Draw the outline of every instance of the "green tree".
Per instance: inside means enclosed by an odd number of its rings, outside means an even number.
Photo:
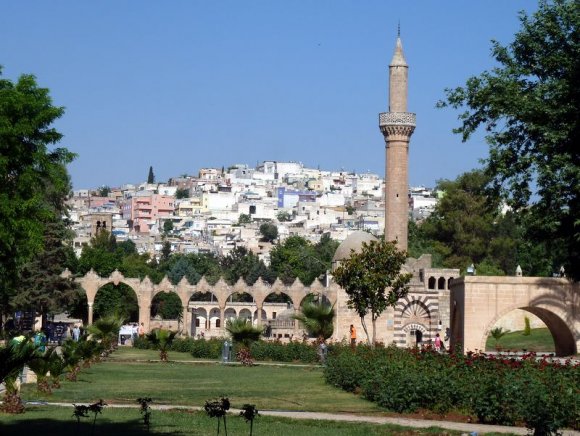
[[[19,272],[22,265],[43,249],[46,224],[60,219],[59,211],[54,207],[53,201],[58,200],[69,191],[69,181],[66,171],[66,165],[72,161],[75,155],[64,148],[48,148],[60,142],[62,135],[51,125],[64,114],[64,108],[53,106],[48,89],[38,87],[33,75],[23,75],[15,82],[0,78],[0,312],[5,313],[9,312],[11,299],[16,292],[16,285],[19,281]]]
[[[409,253],[413,258],[425,253],[432,254],[434,266],[464,269],[469,265],[476,264],[478,275],[512,275],[519,264],[526,275],[551,275],[552,262],[545,249],[545,244],[530,244],[525,237],[525,223],[519,219],[519,214],[509,210],[503,212],[500,199],[487,189],[489,178],[482,170],[475,170],[459,175],[456,180],[442,180],[438,182],[436,189],[444,193],[431,215],[420,224],[410,223],[409,230]]]
[[[405,296],[408,292],[412,273],[401,273],[401,269],[406,260],[406,252],[398,250],[394,242],[388,242],[383,239],[363,244],[361,253],[354,253],[339,266],[334,272],[334,276],[336,283],[343,287],[348,296],[348,307],[355,310],[359,316],[369,344],[375,345],[376,341],[376,320],[384,311],[388,307],[394,307],[399,299]],[[371,341],[365,319],[366,314],[371,314],[372,330],[372,341]]]
[[[153,167],[151,166],[150,166],[147,179],[147,183],[150,184],[154,184],[155,182],[155,176],[153,171]]]
[[[226,330],[231,336],[233,341],[241,346],[241,349],[238,353],[237,358],[244,364],[251,364],[252,362],[250,350],[251,344],[259,340],[264,328],[260,326],[253,326],[250,321],[244,318],[231,318],[226,321]]]
[[[238,220],[238,225],[248,224],[252,222],[252,219],[250,215],[246,214],[240,214]]]
[[[292,216],[286,211],[280,211],[277,215],[277,220],[280,222],[288,222],[292,220]]]
[[[262,236],[262,240],[268,242],[273,242],[278,236],[278,230],[277,226],[271,223],[263,223],[262,225],[261,223],[259,230]]]
[[[495,345],[496,349],[499,349],[499,342],[502,337],[506,335],[505,334],[509,333],[509,330],[505,330],[501,327],[495,327],[497,328],[493,328],[490,332],[491,336],[493,337],[495,341]]]
[[[162,264],[163,267],[162,272],[166,273],[173,284],[176,284],[185,276],[191,284],[195,284],[204,276],[209,283],[214,284],[218,281],[222,273],[218,259],[215,255],[207,253],[202,253],[198,254],[190,254],[186,255],[180,254],[175,254],[170,257],[168,261]]]
[[[172,252],[171,247],[171,242],[167,241],[166,240],[163,244],[161,252],[160,263],[164,263],[168,262]]]
[[[486,171],[491,176],[490,187],[508,201],[520,219],[528,218],[526,233],[533,241],[546,242],[549,254],[557,254],[563,246],[564,255],[562,259],[568,275],[576,280],[580,279],[580,218],[580,155],[577,148],[580,141],[580,91],[578,73],[580,69],[580,39],[577,34],[580,24],[580,3],[575,0],[541,0],[537,11],[531,16],[520,13],[521,27],[510,44],[505,47],[496,41],[492,41],[492,53],[498,66],[477,76],[468,79],[465,86],[446,90],[446,100],[439,103],[440,107],[450,106],[464,111],[458,116],[462,124],[455,130],[466,141],[482,126],[487,133],[486,139],[490,145],[490,154],[486,161]]]
[[[109,318],[114,317],[134,322],[138,321],[139,310],[137,298],[135,292],[129,287],[121,282],[117,285],[109,283],[99,289],[96,295],[93,308],[94,310],[94,315],[96,319],[103,318]]]
[[[316,278],[320,278],[325,272],[331,268],[331,262],[338,243],[330,238],[323,236],[318,244],[314,245],[305,239],[299,236],[290,236],[284,240],[283,244],[278,244],[271,250],[270,255],[271,260],[270,267],[274,274],[286,284],[290,284],[298,277],[304,285],[310,285]]]
[[[145,336],[149,342],[153,344],[160,354],[160,360],[163,362],[168,362],[168,352],[178,332],[164,329],[155,329]]]
[[[190,196],[190,194],[189,189],[183,188],[178,188],[175,193],[175,198],[178,199],[182,199],[189,198]]]
[[[74,270],[71,261],[75,256],[70,243],[72,235],[61,218],[45,225],[44,248],[30,261],[23,265],[20,274],[20,281],[17,288],[19,293],[12,298],[12,307],[31,310],[42,315],[42,325],[46,325],[46,320],[48,315],[64,311],[67,308],[78,303],[82,296],[79,286],[75,283],[73,277],[61,277],[62,272],[67,268]],[[66,245],[64,241],[70,242]]]
[[[310,335],[318,338],[322,338],[325,340],[331,337],[333,333],[334,327],[335,312],[334,307],[326,304],[319,304],[311,302],[308,302],[302,305],[300,313],[293,315],[293,318],[299,321]]]
[[[183,312],[181,300],[177,294],[173,292],[165,293],[167,292],[161,292],[156,295],[153,300],[151,306],[151,316],[154,317],[158,315],[165,320],[177,320],[181,322],[183,316]]]
[[[92,325],[88,326],[88,331],[94,340],[100,341],[106,351],[110,351],[116,346],[120,329],[123,324],[124,320],[123,318],[115,315],[109,315],[97,319]],[[79,350],[74,352],[79,354]],[[78,345],[81,342],[77,342]]]
[[[250,250],[244,247],[236,247],[227,256],[220,258],[220,264],[222,268],[224,277],[227,282],[233,285],[241,278],[249,285],[253,285],[259,277],[268,282],[272,282],[276,279],[263,262]]]
[[[120,255],[124,250],[121,253],[117,252],[117,244],[114,235],[106,231],[100,231],[92,238],[89,245],[83,248],[79,261],[79,273],[85,274],[92,269],[98,274],[102,276],[109,276],[114,270],[119,268],[121,261]]]
[[[12,342],[4,347],[0,347],[0,383],[4,383],[6,389],[4,393],[3,403],[0,410],[10,413],[22,413],[24,409],[16,383],[18,376],[26,364],[38,354],[37,347],[25,339],[20,342]]]
[[[108,197],[111,191],[111,188],[108,186],[104,185],[100,187],[99,187],[97,191],[97,195],[101,197]]]
[[[173,231],[174,227],[173,221],[170,219],[166,220],[165,220],[163,224],[163,231],[165,235],[167,235]]]

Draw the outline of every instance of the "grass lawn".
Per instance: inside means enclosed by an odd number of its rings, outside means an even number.
[[[120,346],[117,351],[110,356],[111,360],[120,360],[159,361],[160,358],[158,350],[145,350],[124,346]],[[215,362],[215,360],[193,358],[190,353],[170,351],[168,355],[170,360],[175,361],[199,361],[206,360],[209,362]]]
[[[29,407],[26,413],[21,415],[0,415],[0,434],[4,436],[18,435],[69,436],[88,435],[126,436],[154,434],[159,435],[211,435],[217,432],[217,420],[208,418],[204,412],[190,412],[174,410],[161,411],[152,410],[150,433],[143,425],[138,409],[121,409],[105,408],[97,418],[94,433],[92,427],[92,418],[85,418],[79,426],[72,416],[72,408],[39,406],[40,407]],[[264,416],[260,416],[254,420],[254,435],[282,436],[303,435],[316,436],[355,435],[458,435],[462,432],[449,431],[434,427],[427,429],[413,429],[392,425],[385,425],[329,421],[301,420]],[[249,425],[240,417],[228,414],[227,425],[229,435],[249,435]],[[224,434],[222,421],[220,434]]]
[[[508,333],[501,338],[498,343],[502,350],[510,350],[519,351],[524,350],[538,352],[554,352],[555,348],[553,338],[548,328],[538,328],[536,329],[531,329],[531,334],[527,336],[523,336],[523,331],[516,331]],[[489,336],[486,343],[486,351],[496,351],[496,342],[494,338]]]
[[[113,354],[116,360],[97,364],[80,372],[77,382],[63,381],[62,388],[47,396],[37,393],[35,385],[23,385],[22,398],[29,401],[42,400],[61,402],[93,402],[101,398],[109,403],[122,404],[134,404],[137,397],[152,397],[157,404],[203,406],[206,400],[224,395],[230,398],[233,407],[239,408],[246,403],[255,404],[258,409],[265,409],[376,414],[381,412],[379,407],[357,396],[325,384],[322,375],[322,369],[315,367],[269,366],[244,367],[237,365],[223,365],[214,363],[200,364],[172,362],[168,363],[152,362],[135,362],[141,356],[150,356],[150,350],[120,350]],[[170,359],[177,358],[179,353],[170,353]],[[132,360],[121,360],[130,356]]]

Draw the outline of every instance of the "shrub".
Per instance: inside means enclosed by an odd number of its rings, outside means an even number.
[[[292,362],[311,363],[316,363],[318,360],[316,346],[303,341],[291,341],[288,343],[283,343],[279,341],[259,341],[252,344],[251,349],[251,353],[254,359],[264,361]]]
[[[477,416],[478,421],[483,423],[512,425],[521,421],[538,434],[555,434],[559,428],[566,427],[579,428],[580,412],[574,406],[579,391],[580,365],[567,361],[563,364],[545,360],[537,361],[535,354],[530,353],[519,360],[478,354],[450,355],[437,353],[430,349],[410,350],[393,347],[368,347],[360,344],[353,352],[346,344],[330,345],[324,374],[326,382],[351,392],[359,392],[367,399],[395,412],[412,412],[422,408],[441,414],[453,409]]]

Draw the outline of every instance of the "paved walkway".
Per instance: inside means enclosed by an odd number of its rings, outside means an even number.
[[[487,433],[506,433],[511,434],[526,435],[531,433],[526,429],[519,427],[465,423],[446,421],[427,420],[393,417],[374,416],[350,414],[338,414],[315,412],[292,411],[276,410],[259,410],[260,415],[269,416],[284,417],[292,419],[303,419],[336,421],[359,422],[382,424],[393,424],[402,426],[418,428],[439,427],[443,429],[459,431],[470,433],[482,434]],[[180,405],[163,405],[157,404],[150,407],[154,410],[166,410],[173,409],[196,410],[204,410],[200,407]],[[41,402],[28,402],[29,405],[43,405],[67,407],[73,407],[73,403]],[[109,404],[108,407],[121,408],[138,408],[138,405],[130,404]],[[567,430],[562,433],[565,436],[580,436],[580,432],[571,430]],[[239,410],[235,409],[231,409],[231,413],[238,414]]]

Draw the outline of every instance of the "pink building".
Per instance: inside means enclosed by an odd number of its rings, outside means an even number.
[[[140,233],[149,233],[152,227],[156,222],[158,218],[173,216],[174,212],[175,198],[171,196],[141,192],[138,192],[132,197],[126,200],[123,204],[123,218],[129,220],[133,231]]]

